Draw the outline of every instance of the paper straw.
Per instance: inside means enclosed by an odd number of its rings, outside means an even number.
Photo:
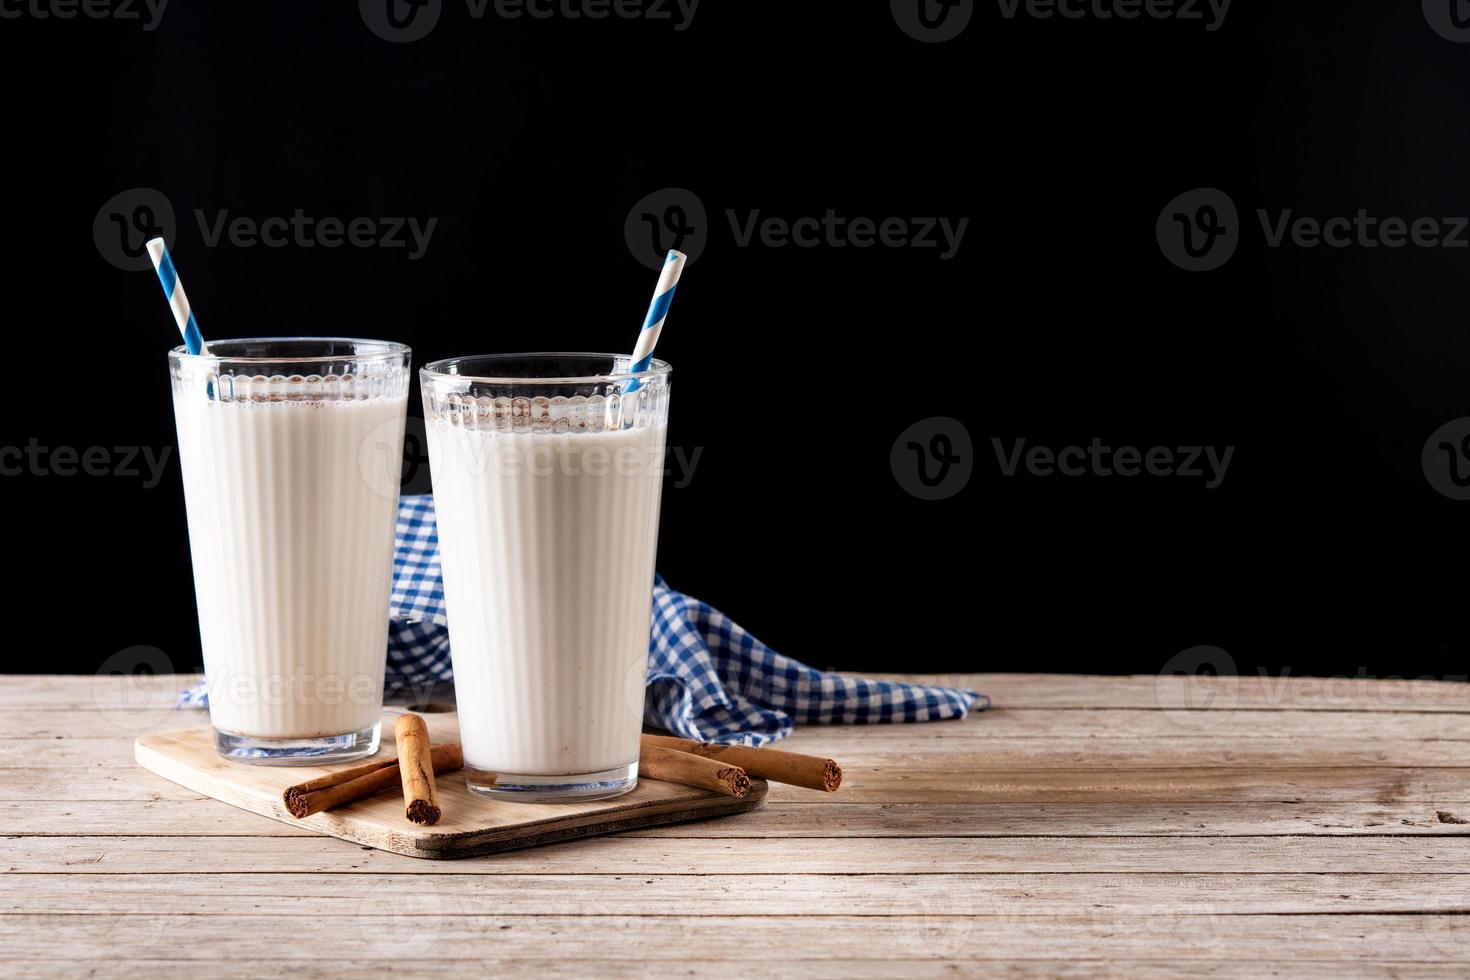
[[[203,338],[182,285],[162,237],[157,237],[148,241],[146,246],[156,270],[166,298],[169,302],[188,352],[195,355],[205,352]]]
[[[630,360],[629,372],[635,374],[648,369],[652,363],[655,346],[665,321],[687,257],[685,253],[670,249],[644,323]],[[625,386],[624,393],[633,393],[641,387],[639,380],[634,378]]]

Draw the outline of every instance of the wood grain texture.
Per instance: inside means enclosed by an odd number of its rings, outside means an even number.
[[[1267,710],[1239,709],[1217,717],[1210,714],[1192,715],[1138,708],[1000,708],[985,714],[985,723],[953,722],[913,725],[844,726],[839,730],[815,726],[801,728],[784,744],[815,753],[811,746],[839,743],[847,756],[856,751],[931,751],[938,740],[968,739],[978,743],[1027,738],[1053,742],[1064,738],[1087,744],[1095,740],[1175,739],[1224,737],[1233,743],[1248,745],[1301,739],[1364,741],[1362,714],[1350,711]],[[61,739],[72,741],[128,737],[204,724],[208,715],[202,710],[173,711],[169,700],[155,712],[114,715],[113,721],[103,717],[95,707],[9,707],[0,714],[0,740]],[[1446,740],[1470,741],[1470,721],[1456,712],[1379,712],[1371,720],[1375,739],[1390,741]],[[971,751],[983,750],[984,744],[974,744]]]
[[[1346,977],[1434,980],[1464,980],[1464,965],[1451,962],[1334,960],[1253,960],[1039,959],[979,958],[980,954],[960,952],[945,959],[895,958],[887,955],[864,958],[813,958],[800,951],[780,962],[779,976],[793,980],[894,980],[951,980],[958,976],[1092,980],[1103,975],[1152,980],[1220,980],[1227,978],[1291,977],[1295,980],[1341,980]],[[461,977],[471,972],[490,977],[561,976],[569,974],[567,961],[555,958],[438,958],[417,958],[411,975]],[[724,960],[702,956],[698,963],[637,959],[626,962],[599,961],[595,974],[602,980],[660,980],[695,976],[736,977],[751,969],[748,958]],[[254,978],[296,980],[324,968],[320,963],[266,955],[247,961],[212,961],[207,968],[211,978]],[[8,965],[27,978],[103,975],[96,961],[56,956],[45,960],[12,960]],[[190,961],[158,959],[132,959],[105,963],[105,976],[151,980],[183,973]],[[372,975],[383,970],[385,960],[359,957],[332,962],[333,972],[340,975]]]
[[[497,912],[456,915],[451,902],[426,898],[398,915],[373,910],[348,916],[290,920],[249,910],[213,912],[20,913],[6,917],[1,943],[7,959],[43,959],[56,952],[101,964],[162,955],[205,968],[220,960],[250,961],[262,953],[317,965],[371,956],[382,962],[400,961],[405,954],[471,963],[483,960],[556,957],[571,965],[624,961],[675,963],[692,973],[705,973],[705,963],[744,960],[747,970],[778,971],[793,949],[810,958],[848,959],[865,947],[888,959],[941,961],[948,959],[1157,959],[1249,962],[1259,960],[1403,961],[1470,964],[1470,916],[1453,914],[1165,915],[1072,914],[1027,916],[897,914],[882,916],[801,915],[784,917],[675,914],[638,901],[631,887],[621,908],[527,911],[510,892],[502,896]]]
[[[1470,881],[1458,874],[1234,874],[1226,873],[864,874],[858,879],[821,873],[619,874],[482,875],[358,874],[346,883],[338,876],[315,874],[71,874],[11,876],[0,882],[0,913],[56,913],[103,914],[156,902],[154,896],[166,891],[168,908],[182,913],[200,909],[242,907],[268,917],[348,917],[360,911],[363,893],[405,909],[427,904],[444,916],[503,915],[506,894],[514,894],[517,906],[542,913],[573,907],[613,909],[630,902],[646,910],[678,909],[702,916],[794,917],[812,914],[848,916],[1054,916],[1086,908],[1093,914],[1160,915],[1199,914],[1255,914],[1470,913]]]
[[[263,844],[254,837],[60,837],[29,840],[0,855],[0,871],[30,874],[63,874],[81,868],[89,874],[159,874],[181,870],[179,852],[208,853],[211,872],[225,874],[308,872],[314,874],[492,875],[585,872],[601,875],[676,874],[823,875],[1066,874],[1082,868],[1101,874],[1276,874],[1304,868],[1321,874],[1470,874],[1470,846],[1455,838],[1366,837],[1345,846],[1336,838],[1182,838],[1163,848],[1156,837],[1106,838],[927,838],[892,841],[853,841],[839,852],[826,840],[766,838],[756,847],[743,838],[634,837],[566,842],[553,849],[501,854],[491,861],[429,863],[376,849],[344,848],[340,841],[315,835]],[[696,825],[663,827],[670,834]]]
[[[969,674],[954,673],[939,675],[871,674],[876,678],[972,688],[988,694],[996,706],[1009,710],[1042,708],[1170,710],[1178,714],[1185,711],[1290,710],[1376,712],[1470,711],[1470,687],[1463,676],[1455,680],[1286,677],[1014,674],[1010,673]],[[202,680],[202,675],[164,675],[140,674],[87,677],[60,675],[10,675],[5,679],[5,703],[12,707],[70,707],[139,713],[160,706],[171,709],[179,690]]]
[[[737,824],[713,821],[629,831],[623,836],[692,839],[760,838],[764,839],[963,838],[1093,837],[1162,836],[1167,837],[1336,836],[1470,836],[1470,806],[1435,803],[1272,803],[1134,804],[1125,802],[1068,804],[944,803],[853,804],[834,809],[825,802],[776,802],[744,815]],[[188,799],[90,800],[38,808],[30,802],[0,802],[0,837],[7,836],[316,836],[313,832],[252,815],[197,794]]]
[[[1073,770],[1096,768],[1112,771],[1150,769],[1230,769],[1267,770],[1315,768],[1457,768],[1458,755],[1470,752],[1466,741],[1443,739],[1398,739],[1373,745],[1345,744],[1343,739],[1257,740],[1220,736],[1082,740],[1069,742],[1035,738],[949,739],[938,767],[945,772],[991,772],[999,770]],[[122,738],[0,741],[0,770],[34,768],[106,768],[128,764],[130,748]],[[903,742],[871,740],[844,745],[842,739],[827,737],[791,741],[809,755],[826,757],[840,752],[845,769],[867,768],[883,775],[897,770],[932,771],[937,767],[925,759],[933,749],[932,741],[911,733]],[[1470,729],[1470,717],[1461,724]]]
[[[318,767],[243,766],[220,759],[213,748],[211,728],[193,728],[138,737],[134,744],[137,762],[149,771],[180,785],[249,812],[348,841],[417,858],[458,859],[680,821],[733,815],[758,807],[765,797],[765,781],[752,780],[748,795],[735,799],[715,792],[644,778],[632,792],[610,800],[557,804],[510,803],[480,798],[470,792],[460,773],[447,775],[437,793],[445,814],[430,827],[411,823],[405,818],[402,794],[389,792],[299,819],[287,812],[281,797],[287,787],[328,773],[331,769]],[[458,741],[452,716],[436,719],[435,743]],[[391,759],[398,751],[388,721],[378,757]]]
[[[562,973],[573,963],[604,977],[778,973],[784,977],[930,977],[986,973],[1017,977],[1464,976],[1470,973],[1470,713],[1470,685],[1422,681],[982,675],[922,679],[984,689],[998,708],[961,722],[907,726],[812,726],[796,732],[788,747],[843,762],[847,780],[834,797],[772,784],[765,807],[732,819],[673,824],[458,861],[428,862],[315,834],[159,779],[131,763],[134,739],[201,725],[201,712],[172,710],[173,696],[191,677],[0,679],[0,962],[21,975],[271,976],[390,972],[410,958],[416,975]],[[451,713],[425,714],[435,739],[455,722]]]

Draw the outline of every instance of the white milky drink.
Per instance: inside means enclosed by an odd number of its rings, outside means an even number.
[[[430,365],[424,372],[426,422],[461,737],[471,789],[507,798],[543,800],[617,795],[636,784],[667,416],[667,365],[657,365],[638,394],[621,395],[626,378],[574,381],[577,374],[612,372],[617,359],[610,355],[507,355],[472,359]],[[509,377],[502,383],[478,383],[464,376]],[[518,378],[535,372],[567,379]]]
[[[337,761],[377,751],[388,628],[387,614],[408,379],[407,348],[370,341],[285,340],[214,342],[207,357],[173,357],[175,410],[201,636],[216,744],[221,754],[243,761],[279,763]]]

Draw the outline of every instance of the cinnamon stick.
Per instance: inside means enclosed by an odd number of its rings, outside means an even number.
[[[298,819],[381,793],[400,783],[398,758],[394,758],[328,774],[288,788],[283,792],[283,802],[288,812]],[[464,763],[461,747],[453,742],[432,747],[430,751],[434,772],[442,774],[462,769]]]
[[[738,766],[750,775],[782,783],[828,792],[835,792],[841,784],[843,770],[834,760],[776,749],[712,744],[670,736],[643,734],[642,745],[645,753],[651,748],[680,751]]]
[[[429,742],[429,735],[424,719],[417,714],[406,713],[398,717],[395,724],[395,738],[399,752],[399,770],[404,794],[406,818],[415,824],[430,825],[437,823],[441,815],[434,778],[434,770]]]
[[[750,786],[749,776],[739,767],[718,762],[689,753],[663,747],[643,745],[640,753],[639,776],[714,790],[736,798],[747,796]]]

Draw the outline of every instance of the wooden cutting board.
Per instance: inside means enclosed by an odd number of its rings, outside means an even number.
[[[437,777],[443,818],[433,827],[419,827],[404,819],[402,795],[392,792],[298,820],[285,811],[281,794],[288,787],[334,770],[363,764],[367,759],[335,767],[282,767],[245,765],[224,761],[214,751],[210,727],[144,735],[135,741],[135,758],[142,767],[196,792],[276,820],[360,844],[414,857],[444,859],[469,857],[645,827],[735,814],[762,806],[767,792],[766,781],[752,778],[750,792],[743,800],[671,783],[642,778],[634,791],[610,800],[579,803],[550,804],[498,802],[470,794],[461,772]],[[455,714],[427,715],[433,743],[458,740]],[[397,755],[392,741],[393,713],[385,715],[382,759]]]

